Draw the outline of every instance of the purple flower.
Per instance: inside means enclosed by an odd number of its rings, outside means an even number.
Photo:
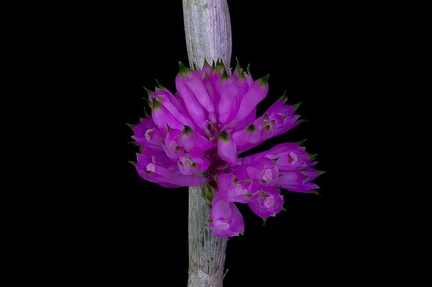
[[[283,206],[283,199],[278,188],[265,186],[261,186],[260,190],[252,197],[248,204],[252,211],[256,214],[264,219],[266,219],[271,216],[275,216],[276,214],[280,212]]]
[[[240,212],[234,203],[226,201],[219,196],[218,191],[216,193],[212,200],[211,217],[210,227],[213,231],[214,235],[220,237],[230,237],[238,235],[243,233],[244,229],[244,223],[243,218]]]
[[[190,69],[179,63],[180,70],[175,80],[176,91],[174,94],[159,84],[154,91],[148,90],[148,104],[152,112],[134,126],[132,139],[141,148],[134,165],[139,175],[144,179],[166,187],[196,186],[209,185],[213,191],[211,203],[210,226],[215,236],[228,237],[242,234],[244,230],[244,221],[235,204],[247,204],[254,213],[264,219],[274,216],[282,210],[284,201],[280,191],[284,189],[296,192],[311,193],[320,187],[311,181],[322,173],[315,169],[314,155],[308,154],[300,143],[282,143],[266,151],[244,157],[240,155],[271,138],[287,132],[301,122],[295,112],[298,106],[287,104],[287,98],[283,96],[272,105],[260,117],[256,116],[257,106],[268,94],[268,76],[254,80],[248,71],[244,71],[237,62],[236,69],[228,69],[218,60],[210,66],[207,62],[202,69]]]

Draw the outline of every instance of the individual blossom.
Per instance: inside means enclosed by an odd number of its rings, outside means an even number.
[[[229,202],[221,199],[217,191],[211,203],[212,206],[211,211],[211,219],[210,228],[212,229],[215,236],[227,238],[237,235],[243,232],[244,228],[244,223],[243,218],[240,212],[236,206],[233,202]]]
[[[264,220],[279,213],[283,208],[283,190],[306,193],[313,193],[320,187],[312,181],[323,172],[315,169],[315,156],[308,153],[301,143],[281,143],[268,150],[247,156],[241,155],[269,139],[282,134],[297,126],[301,121],[295,113],[298,106],[288,104],[285,95],[278,99],[261,115],[257,117],[257,106],[267,95],[269,89],[268,82],[268,75],[258,79],[252,79],[249,69],[243,70],[238,63],[234,69],[226,68],[220,60],[209,65],[206,61],[202,68],[189,69],[179,62],[179,72],[175,79],[176,91],[173,93],[158,83],[154,90],[147,90],[148,96],[146,100],[152,112],[141,119],[138,124],[132,126],[133,133],[132,138],[140,148],[136,162],[133,163],[139,175],[145,180],[170,188],[189,186],[202,186],[211,193],[208,197],[210,206],[209,225],[215,236],[227,238],[244,233],[244,221],[236,204],[247,204],[252,211]]]

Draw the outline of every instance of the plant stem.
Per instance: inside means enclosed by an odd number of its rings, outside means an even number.
[[[226,67],[230,67],[232,49],[231,26],[228,5],[226,0],[183,0],[183,12],[185,33],[189,63],[191,67],[202,67],[205,59],[210,65],[213,61],[222,60]],[[228,239],[219,238],[213,235],[209,227],[210,208],[206,203],[203,196],[203,192],[201,187],[189,187],[189,211],[188,216],[189,222],[188,226],[189,258],[188,287],[222,287],[224,274],[225,262],[225,254]]]
[[[227,0],[183,0],[183,12],[187,51],[190,65],[192,68],[194,62],[198,67],[202,67],[205,58],[210,65],[212,60],[222,60],[226,67],[230,66],[232,47],[231,24]]]
[[[199,187],[189,187],[189,223],[188,227],[189,239],[189,266],[188,287],[202,287],[207,286],[218,287],[222,287],[223,283],[225,259],[225,253],[228,239],[215,237],[208,226],[209,212],[210,209],[206,203],[202,194],[202,189]]]

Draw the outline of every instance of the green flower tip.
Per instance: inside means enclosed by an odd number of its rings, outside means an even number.
[[[312,190],[311,194],[318,195],[319,196],[323,196],[315,190]]]
[[[160,83],[157,79],[155,80],[158,88],[161,89],[165,89],[165,87],[164,86],[160,84]]]
[[[150,116],[147,111],[145,107],[144,108],[144,118],[146,118],[146,119],[150,118]]]
[[[255,132],[256,130],[256,128],[254,124],[250,124],[247,128],[247,132]]]
[[[208,62],[206,57],[205,59],[204,57],[204,60],[203,67],[207,67],[211,66]]]
[[[131,124],[127,123],[126,124],[132,131],[134,129],[136,125]]]
[[[228,142],[229,140],[229,135],[226,131],[222,131],[219,138],[220,138],[221,141]]]
[[[241,72],[242,70],[242,69],[239,62],[238,58],[237,57],[235,58],[236,62],[235,71]]]
[[[228,80],[230,77],[227,72],[228,71],[224,70],[221,78],[222,81]]]
[[[223,62],[221,61],[223,60],[218,59],[217,60],[212,62],[212,71],[213,71],[218,73],[226,70],[226,68]]]
[[[286,90],[284,90],[283,94],[281,96],[278,100],[279,101],[285,101],[286,102],[287,101]]]
[[[308,156],[310,161],[312,161],[316,158],[317,154],[309,154]]]
[[[307,141],[307,138],[304,139],[296,142],[295,143],[301,146],[302,145]]]
[[[184,66],[182,62],[180,61],[178,62],[179,68],[179,74],[182,75],[186,75],[190,73],[190,69],[188,67]]]
[[[268,84],[268,80],[270,76],[268,73],[266,76],[265,76],[260,79],[259,79],[261,87],[262,86],[266,86]]]
[[[299,102],[299,103],[293,105],[294,109],[297,110],[298,108],[302,103],[303,102]]]
[[[247,74],[250,75],[251,74],[250,71],[250,65],[249,63],[246,69]]]
[[[152,110],[153,108],[153,101],[149,100],[151,99],[145,98],[144,99],[145,101]]]
[[[136,165],[136,162],[132,161],[128,161],[128,163],[132,164],[135,168]]]
[[[326,173],[328,171],[317,170],[318,174],[318,176],[319,176]]]
[[[216,64],[216,66],[224,69],[226,68],[222,60],[221,59],[217,59]]]
[[[299,126],[300,124],[305,122],[309,122],[311,120],[305,119],[300,119],[297,121]]]
[[[157,110],[161,108],[161,106],[159,102],[155,99],[152,101],[152,105],[151,107],[153,110]]]
[[[146,91],[148,98],[153,92],[153,91],[149,89],[148,89],[145,87],[142,88]]]
[[[185,124],[182,134],[184,135],[188,135],[193,133],[193,132],[192,128],[186,125]]]

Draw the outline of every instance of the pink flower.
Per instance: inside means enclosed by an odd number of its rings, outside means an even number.
[[[210,66],[207,62],[202,69],[190,69],[179,63],[180,70],[175,80],[176,90],[174,94],[159,84],[154,91],[148,90],[148,104],[152,112],[133,127],[133,139],[140,148],[135,165],[137,172],[143,179],[168,187],[211,185],[214,192],[211,204],[211,220],[210,227],[215,235],[221,237],[229,237],[241,234],[244,230],[244,221],[235,204],[247,204],[255,214],[265,219],[278,213],[283,209],[282,189],[298,192],[312,192],[320,187],[312,182],[321,172],[313,168],[316,163],[313,156],[306,152],[304,147],[297,143],[282,143],[266,151],[244,157],[240,154],[259,145],[268,139],[287,132],[301,122],[295,112],[298,106],[287,104],[287,97],[281,97],[260,116],[256,117],[257,104],[265,98],[268,92],[268,76],[254,80],[248,71],[244,71],[238,64],[235,69],[228,69],[219,61]]]

